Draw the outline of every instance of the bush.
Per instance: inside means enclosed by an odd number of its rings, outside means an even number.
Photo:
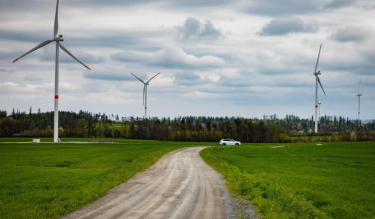
[[[282,133],[278,135],[279,141],[283,143],[290,143],[291,142],[291,138],[286,134]]]

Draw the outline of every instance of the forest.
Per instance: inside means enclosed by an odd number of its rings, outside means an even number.
[[[310,119],[303,119],[293,115],[286,115],[285,118],[279,118],[275,115],[266,115],[261,118],[223,117],[189,116],[170,118],[160,118],[154,117],[146,119],[138,117],[119,117],[118,115],[80,111],[79,112],[59,111],[59,134],[60,138],[72,137],[93,138],[113,138],[136,139],[144,139],[168,141],[202,141],[207,142],[218,141],[223,138],[232,138],[244,142],[255,142],[259,143],[268,142],[292,142],[299,141],[311,142],[315,133],[313,133],[314,121],[312,116]],[[30,107],[29,113],[14,110],[8,115],[6,111],[0,110],[0,137],[53,137],[53,132],[54,112],[41,112],[39,108],[35,114]],[[352,140],[365,141],[371,141],[375,139],[375,120],[367,123],[361,123],[361,121],[342,117],[332,116],[321,116],[319,123],[319,136],[329,136],[329,141],[348,141]]]

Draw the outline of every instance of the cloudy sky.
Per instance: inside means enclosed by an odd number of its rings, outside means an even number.
[[[351,118],[357,118],[358,101],[356,96],[361,79],[361,119],[375,119],[375,2],[371,0],[318,0],[312,1],[290,0],[140,0],[106,0],[61,0],[59,8],[59,34],[65,35],[63,45],[78,58],[93,70],[88,70],[60,50],[60,110],[100,112],[122,116],[144,116],[142,97],[143,85],[129,73],[132,72],[146,81],[158,72],[163,72],[151,81],[148,87],[148,112],[149,116],[170,117],[187,115],[261,117],[265,115],[276,114],[282,118],[287,114],[292,114],[305,118],[314,115],[315,95],[315,78],[313,74],[320,44],[323,44],[318,68],[322,73],[320,78],[327,96],[319,90],[322,115],[339,115]],[[54,104],[54,64],[55,42],[32,53],[12,65],[13,60],[45,40],[52,39],[56,0],[0,0],[0,109],[10,112],[13,108],[28,112],[30,106],[35,110],[52,111]]]

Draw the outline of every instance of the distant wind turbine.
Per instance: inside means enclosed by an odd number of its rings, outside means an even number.
[[[314,74],[316,79],[315,94],[315,133],[319,132],[318,131],[318,120],[317,116],[318,104],[318,82],[324,94],[326,95],[322,85],[321,83],[318,75],[321,75],[321,73],[319,70],[318,72],[316,71],[318,66],[319,59],[322,45],[320,45],[320,47],[317,60],[315,69],[313,74]]]
[[[132,73],[131,74],[141,82],[144,84],[143,95],[143,104],[145,107],[145,120],[147,117],[147,86],[148,86],[150,81],[162,72],[159,72],[146,82],[145,82]]]
[[[363,95],[359,93],[361,82],[361,80],[360,80],[358,88],[358,92],[356,96],[358,96],[358,120],[360,120],[360,97]]]
[[[63,35],[58,35],[58,12],[59,0],[57,0],[56,10],[55,17],[53,39],[49,40],[43,42],[37,46],[19,57],[12,62],[14,63],[25,56],[33,52],[38,49],[43,47],[54,41],[56,42],[56,47],[55,68],[55,93],[54,100],[55,98],[54,105],[54,142],[58,142],[58,110],[59,88],[59,48],[60,48],[78,62],[84,66],[88,69],[91,70],[88,66],[84,64],[68,51],[60,42],[63,41]]]

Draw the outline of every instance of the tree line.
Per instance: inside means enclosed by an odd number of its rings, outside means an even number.
[[[260,119],[257,118],[189,116],[172,118],[158,118],[156,117],[145,119],[137,117],[119,117],[118,115],[80,111],[78,113],[66,111],[59,111],[59,134],[60,138],[69,137],[105,138],[148,139],[152,140],[175,141],[218,141],[223,138],[232,138],[244,142],[291,142],[296,140],[301,141],[301,138],[295,138],[295,136],[313,135],[314,122],[313,118],[307,119],[302,119],[297,116],[289,115],[281,119],[274,115],[264,116]],[[54,112],[41,112],[39,108],[35,114],[30,107],[29,112],[22,112],[13,110],[9,116],[6,111],[0,111],[0,137],[53,137],[53,121]],[[370,132],[375,130],[375,121],[363,125],[360,121],[342,117],[330,116],[321,116],[319,126],[320,135],[333,135],[334,132],[340,132],[343,140],[353,140],[351,131],[357,131],[359,136],[367,136],[354,139],[359,140],[371,140],[375,138]]]

